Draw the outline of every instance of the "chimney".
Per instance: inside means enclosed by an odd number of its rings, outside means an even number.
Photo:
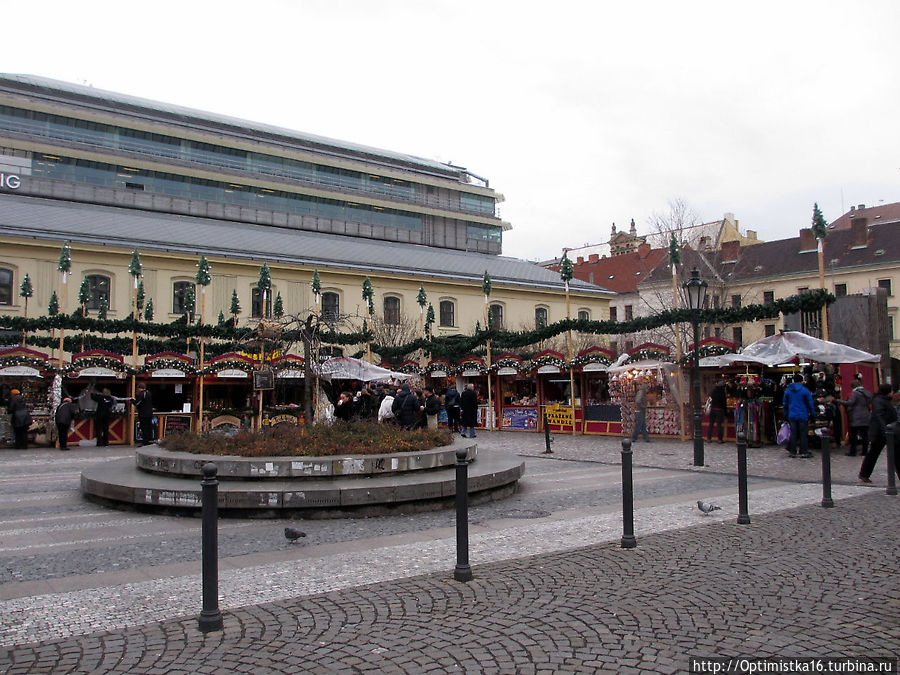
[[[757,240],[757,232],[754,230],[747,230],[746,237],[747,239],[752,240]]]
[[[637,252],[641,260],[646,259],[650,252],[652,248],[650,244],[644,242],[638,245]]]
[[[859,204],[857,207],[857,209],[861,210],[866,208],[866,205],[864,204]]]
[[[702,250],[706,248],[708,244],[708,237],[706,236],[701,236],[698,243],[698,250]]]
[[[730,241],[723,242],[721,248],[721,262],[725,263],[736,262],[739,256],[740,243],[739,239]]]
[[[854,219],[851,223],[851,230],[852,234],[851,241],[851,248],[863,248],[867,247],[868,239],[868,232],[867,219],[862,218],[858,219]]]
[[[588,262],[591,263],[595,263],[599,262],[599,254],[589,254],[588,258]]]
[[[574,264],[580,265],[584,263],[584,259],[583,256],[578,256],[576,259],[576,263]]]
[[[811,228],[801,228],[799,232],[799,252],[808,252],[817,250],[817,246],[816,239]]]

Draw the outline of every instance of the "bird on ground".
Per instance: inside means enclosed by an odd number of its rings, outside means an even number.
[[[698,509],[705,515],[709,515],[713,511],[717,510],[721,510],[721,507],[715,504],[703,502],[702,500],[698,500],[697,505]]]
[[[291,527],[284,527],[284,535],[287,540],[292,543],[298,540],[298,539],[306,537],[306,533]]]

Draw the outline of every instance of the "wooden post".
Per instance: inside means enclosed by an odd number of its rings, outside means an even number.
[[[576,423],[574,379],[574,372],[572,364],[573,358],[573,341],[571,327],[567,332],[568,359],[569,363],[570,389],[570,401],[572,412],[572,435],[576,435]],[[571,320],[569,285],[568,281],[565,282],[566,304],[566,312],[567,320]]]
[[[204,338],[201,334],[200,338],[199,369],[201,372],[198,384],[198,425],[197,432],[202,432],[204,419],[203,416],[203,410],[204,402],[203,398],[204,392],[204,377],[202,373],[204,366],[204,349],[205,345]],[[202,327],[205,308],[205,285],[201,285],[201,296],[200,323]]]
[[[62,272],[62,282],[60,290],[62,308],[61,312],[64,316],[67,312],[67,272]],[[62,369],[64,349],[64,337],[65,329],[61,325],[60,329],[59,340],[59,346],[58,365],[60,369]]]
[[[134,405],[129,405],[127,432],[126,436],[130,445],[134,445],[134,422],[135,414]],[[132,340],[132,367],[136,372],[137,366],[137,358],[138,354],[137,345],[137,331],[133,329]],[[137,301],[137,295],[138,277],[134,276],[133,295],[132,301],[133,315],[135,322],[138,320]],[[132,399],[136,396],[136,374],[132,374],[131,378],[130,395]],[[151,439],[144,439],[145,444]]]
[[[678,368],[676,376],[677,380],[680,429],[680,437],[682,441],[687,440],[685,412],[683,401],[683,381],[681,359],[683,358],[681,324],[680,322],[676,322],[675,326],[676,330],[676,361],[678,364]],[[678,310],[677,271],[677,267],[673,262],[672,267],[672,283],[673,297],[672,306],[674,310]]]
[[[819,274],[820,288],[825,291],[824,262],[824,252],[823,239],[819,238],[818,241],[818,258]],[[827,305],[822,305],[822,338],[827,341],[829,340],[828,317]]]

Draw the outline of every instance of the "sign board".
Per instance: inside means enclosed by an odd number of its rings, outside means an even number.
[[[236,369],[223,369],[216,374],[217,378],[224,379],[230,378],[233,379],[245,379],[249,377],[247,371]]]
[[[431,373],[431,377],[436,378],[445,378],[448,376],[446,371],[440,370],[433,370]]]
[[[261,370],[253,372],[253,386],[255,390],[269,390],[274,389],[274,375],[272,370]]]
[[[281,369],[276,374],[276,378],[281,379],[300,379],[305,377],[304,371],[299,369]]]
[[[156,378],[182,378],[186,377],[185,371],[168,368],[162,368],[153,371],[151,377]]]
[[[503,407],[501,414],[501,428],[505,429],[520,430],[535,430],[537,427],[538,415],[538,411],[537,407]]]
[[[0,187],[13,190],[19,189],[21,185],[21,180],[18,175],[12,174],[0,173]]]
[[[10,366],[0,369],[0,376],[39,377],[42,377],[37,369],[27,366]]]
[[[572,407],[553,405],[545,408],[545,412],[548,423],[563,426],[572,426],[574,422],[574,412]]]
[[[477,377],[482,375],[483,373],[476,369],[466,369],[462,371],[462,376],[467,377]]]
[[[537,372],[540,374],[556,374],[561,372],[560,368],[552,365],[543,365],[538,368]]]
[[[497,370],[497,374],[503,376],[517,375],[518,371],[515,367],[502,367]]]
[[[598,362],[591,362],[584,365],[582,369],[583,372],[601,372],[606,370],[606,366]]]
[[[164,422],[164,437],[174,433],[187,432],[191,431],[191,423],[192,417],[189,415],[166,415]]]
[[[270,426],[275,426],[281,424],[290,424],[295,425],[299,424],[299,418],[293,415],[284,414],[271,417],[268,421]]]
[[[118,373],[112,369],[101,367],[88,367],[80,370],[78,377],[117,377]]]

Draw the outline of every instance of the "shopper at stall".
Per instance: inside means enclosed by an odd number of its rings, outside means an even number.
[[[65,397],[57,408],[55,414],[55,422],[57,430],[59,449],[62,451],[68,451],[67,443],[71,425],[74,420],[77,410],[70,397]]]
[[[440,399],[436,395],[433,389],[427,387],[423,389],[424,405],[424,411],[426,419],[426,426],[430,429],[438,429],[438,418],[441,407]]]
[[[710,408],[707,441],[712,441],[713,431],[714,427],[717,427],[718,443],[724,443],[724,425],[727,403],[726,382],[723,380],[717,383],[710,394]]]
[[[447,419],[448,427],[452,433],[458,433],[460,429],[460,395],[456,387],[451,386],[447,388],[444,397],[444,405],[447,412]]]
[[[813,457],[808,450],[808,431],[809,419],[814,413],[814,404],[812,395],[807,387],[803,385],[803,376],[799,373],[793,376],[793,382],[786,388],[782,402],[785,415],[789,423],[791,433],[787,448],[791,457],[798,457],[798,441],[799,443],[799,456],[804,458]]]
[[[379,406],[377,419],[379,424],[395,423],[395,417],[392,409],[394,401],[394,394],[393,390],[389,390],[383,398]]]
[[[141,445],[145,446],[153,443],[153,427],[152,423],[153,409],[152,396],[144,383],[137,384],[137,396],[130,400],[135,407],[138,417],[139,425],[141,433]]]
[[[354,406],[352,394],[348,391],[344,391],[339,396],[335,408],[335,415],[336,419],[346,422],[351,421],[354,413]]]
[[[897,412],[892,402],[891,385],[886,383],[880,386],[872,401],[872,409],[869,430],[870,446],[860,468],[859,479],[865,483],[871,483],[871,475],[882,451],[886,443],[886,425],[894,423],[898,420]],[[894,469],[900,477],[900,449],[895,442],[894,453]]]
[[[644,381],[639,386],[635,396],[635,404],[634,427],[632,434],[632,441],[636,441],[639,435],[643,435],[645,442],[649,443],[650,440],[646,425],[646,414],[648,403],[649,382]]]
[[[460,396],[461,420],[461,436],[467,437],[467,429],[469,438],[476,438],[475,429],[477,423],[478,397],[474,383],[469,383]]]
[[[424,410],[424,406],[419,397],[420,392],[416,391],[411,391],[407,388],[406,390],[407,394],[403,399],[398,417],[400,426],[408,430],[412,430],[418,427],[420,420],[420,415]]]
[[[28,444],[27,432],[32,422],[31,416],[24,398],[18,389],[11,389],[10,394],[7,411],[11,417],[11,424],[13,431],[15,449],[26,449]]]
[[[100,394],[95,391],[91,391],[90,396],[97,404],[94,416],[94,420],[96,429],[96,441],[98,447],[105,447],[109,445],[108,438],[108,433],[112,409],[115,403],[115,399],[113,398],[109,389],[105,387]]]
[[[846,456],[856,456],[858,447],[860,455],[865,456],[868,443],[868,430],[871,416],[872,394],[863,386],[861,375],[857,374],[854,379],[855,386],[848,400],[839,400],[838,403],[846,407],[850,429],[849,438],[849,449]]]

